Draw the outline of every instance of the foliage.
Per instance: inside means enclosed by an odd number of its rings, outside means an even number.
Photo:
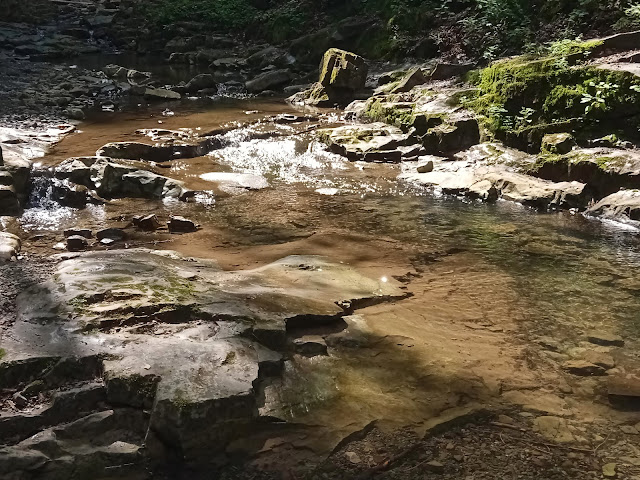
[[[276,43],[285,42],[328,26],[348,17],[377,19],[377,25],[368,36],[370,56],[387,56],[420,50],[420,43],[430,40],[445,48],[459,49],[458,53],[490,61],[502,56],[537,49],[536,45],[550,42],[551,54],[561,57],[575,53],[586,46],[582,41],[560,40],[564,38],[575,38],[582,34],[609,33],[615,28],[622,30],[640,27],[640,4],[627,1],[605,2],[597,0],[312,0],[157,0],[140,4],[146,5],[145,16],[155,24],[168,25],[187,20],[203,21],[220,30],[243,33],[248,36],[263,38]]]

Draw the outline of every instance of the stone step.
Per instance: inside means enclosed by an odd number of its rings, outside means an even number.
[[[106,403],[106,390],[103,382],[92,382],[64,390],[56,391],[47,405],[40,406],[25,412],[17,412],[3,413],[0,417],[0,444],[9,444],[18,442],[27,438],[48,427],[72,421],[87,414],[102,409]]]

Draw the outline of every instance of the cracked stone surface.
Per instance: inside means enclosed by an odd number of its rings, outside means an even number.
[[[260,379],[280,372],[287,326],[313,326],[334,322],[357,307],[406,296],[396,285],[367,278],[345,265],[333,264],[318,256],[291,256],[254,270],[224,271],[212,261],[183,257],[173,252],[134,249],[128,250],[59,255],[57,268],[51,279],[24,292],[18,299],[18,320],[3,333],[2,386],[29,392],[39,380],[47,391],[76,381],[78,392],[66,397],[64,391],[31,399],[27,408],[1,416],[0,424],[9,435],[10,453],[22,452],[29,457],[28,467],[41,468],[41,458],[30,443],[15,445],[43,428],[72,420],[77,412],[100,412],[109,407],[151,411],[145,433],[148,456],[164,457],[168,451],[180,453],[181,460],[192,461],[206,457],[242,433],[258,417]],[[92,454],[105,455],[105,447],[125,457],[138,454],[138,448],[108,445]],[[43,459],[46,464],[58,457],[52,454]]]

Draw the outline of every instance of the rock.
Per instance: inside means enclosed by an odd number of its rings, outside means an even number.
[[[22,208],[18,196],[14,187],[12,186],[0,185],[0,216],[16,216],[21,214]]]
[[[607,389],[609,402],[616,408],[628,410],[640,410],[640,379],[639,375],[618,373],[618,374],[609,376]]]
[[[78,120],[81,121],[85,119],[85,115],[84,111],[80,108],[68,108],[64,110],[64,115],[69,118],[74,120]]]
[[[65,180],[58,180],[54,179],[52,183],[52,198],[63,206],[80,209],[84,208],[89,203],[102,203],[100,199],[94,197],[87,187],[83,185],[75,185]]]
[[[246,59],[247,64],[254,69],[258,70],[262,70],[262,69],[272,65],[278,68],[285,68],[294,63],[295,63],[295,58],[282,49],[272,46],[270,46],[253,54]]]
[[[616,363],[612,356],[606,353],[596,351],[592,350],[587,350],[582,356],[582,360],[587,362],[601,367],[606,370],[610,370],[616,366]]]
[[[621,336],[607,332],[601,331],[592,331],[587,334],[587,338],[589,342],[597,345],[604,346],[610,346],[621,347],[625,344],[624,340]]]
[[[71,236],[80,236],[89,239],[93,237],[93,232],[89,229],[68,229],[63,232],[65,238],[67,238]]]
[[[295,339],[293,342],[296,353],[308,356],[327,355],[327,345],[325,341],[321,336],[311,335],[307,335]]]
[[[424,84],[428,81],[423,74],[421,68],[417,67],[408,72],[389,92],[393,94],[408,92],[413,88],[418,85]]]
[[[419,165],[418,166],[416,170],[419,173],[429,173],[433,171],[434,169],[434,164],[433,160],[428,160],[427,162]]]
[[[202,90],[216,88],[217,84],[212,74],[199,74],[194,77],[185,85],[184,90],[188,93],[195,93]]]
[[[586,212],[588,214],[598,216],[605,218],[632,224],[640,224],[640,190],[627,190],[625,189],[604,197],[594,205],[588,208]]]
[[[525,204],[539,209],[556,208],[567,208],[582,207],[587,201],[584,193],[585,185],[577,182],[561,182],[555,183],[511,171],[505,166],[498,164],[486,164],[468,163],[464,161],[437,162],[433,171],[428,173],[402,173],[399,178],[412,182],[440,189],[444,194],[463,195],[488,201],[493,201],[499,197],[508,200]]]
[[[362,460],[360,458],[357,454],[357,453],[350,451],[349,451],[345,453],[345,456],[350,463],[357,464],[361,463]]]
[[[476,119],[472,118],[467,118],[454,121],[450,120],[435,127],[428,129],[427,133],[420,138],[428,153],[435,154],[447,154],[459,152],[467,149],[479,143],[480,139],[480,133],[478,124]]]
[[[198,227],[194,222],[190,220],[180,216],[172,216],[167,224],[170,232],[173,233],[186,233],[193,232],[197,231]]]
[[[601,366],[590,363],[584,360],[569,360],[562,365],[563,369],[570,373],[574,375],[581,376],[601,376],[606,374],[605,369]]]
[[[7,232],[0,232],[0,261],[9,261],[15,259],[20,251],[21,247],[21,241],[19,237],[15,235],[11,234]]]
[[[361,57],[353,53],[338,49],[332,48],[325,53],[320,66],[320,72],[319,83],[324,87],[334,91],[344,90],[354,92],[364,87],[368,73],[368,69],[365,60]]]
[[[445,469],[444,464],[438,461],[434,460],[428,462],[424,464],[424,469],[431,472],[436,473],[444,473]]]
[[[308,90],[296,94],[288,99],[291,103],[300,103],[318,106],[346,105],[354,99],[355,92],[365,87],[368,70],[365,60],[358,55],[339,49],[331,48],[324,55],[320,67],[319,81]]]
[[[624,433],[628,435],[640,435],[640,431],[637,430],[635,426],[629,425],[621,425],[620,430]]]
[[[25,408],[28,404],[28,400],[19,392],[17,392],[11,397],[14,404],[20,409]]]
[[[121,241],[126,239],[126,233],[122,229],[116,228],[108,228],[101,230],[96,233],[96,237],[98,240],[109,239],[116,241]]]
[[[143,94],[145,98],[152,100],[181,100],[181,94],[173,91],[161,88],[146,88]]]
[[[542,151],[552,154],[559,154],[561,155],[569,153],[576,144],[575,139],[571,134],[565,133],[559,133],[557,134],[548,134],[543,137],[542,144]]]
[[[542,416],[536,418],[534,421],[534,430],[541,434],[542,436],[551,441],[558,443],[570,443],[576,440],[568,427],[567,420],[559,417],[551,416]]]
[[[0,170],[0,186],[13,186],[14,181],[11,173],[7,171]]]
[[[397,149],[409,141],[409,137],[398,128],[382,123],[373,123],[371,124],[353,124],[326,130],[319,130],[318,135],[321,140],[328,144],[330,150],[346,157],[350,160],[381,161],[400,161],[402,157],[402,151]]]
[[[266,72],[257,76],[251,80],[246,82],[245,86],[248,92],[253,93],[257,93],[268,90],[276,89],[283,86],[292,80],[293,77],[291,73],[287,68],[282,70],[277,70]]]
[[[68,251],[75,252],[85,250],[88,246],[87,238],[83,236],[77,235],[72,235],[66,238],[66,247]]]
[[[149,215],[140,217],[134,217],[133,222],[136,226],[142,230],[149,231],[154,231],[158,229],[161,225],[160,221],[158,220],[157,216],[152,214],[153,215]]]
[[[602,470],[603,476],[607,478],[615,478],[617,475],[617,464],[613,463],[608,463],[604,465],[603,464]]]
[[[311,328],[331,321],[340,322],[346,303],[369,304],[405,297],[403,290],[363,276],[346,265],[335,264],[318,257],[294,256],[251,270],[225,271],[214,261],[183,257],[175,252],[131,249],[57,255],[54,260],[58,263],[47,281],[24,292],[18,298],[16,320],[3,337],[0,388],[23,384],[50,369],[52,361],[73,352],[74,362],[90,358],[98,359],[91,376],[100,375],[99,379],[76,389],[61,388],[53,394],[54,411],[32,426],[37,433],[51,424],[58,442],[82,433],[92,440],[82,443],[83,449],[100,445],[108,447],[124,440],[128,445],[116,445],[111,452],[135,452],[129,438],[102,433],[101,429],[116,419],[104,412],[104,401],[118,409],[149,409],[150,418],[145,439],[151,461],[163,461],[162,452],[179,450],[185,462],[205,461],[224,451],[229,442],[255,430],[259,421],[256,417],[261,395],[256,386],[266,371],[274,371],[283,358],[256,341],[264,330],[286,332],[286,322],[295,318],[299,325]],[[128,418],[121,421],[127,431],[139,428]],[[168,449],[153,450],[154,439],[167,444]],[[4,414],[0,419],[4,437],[8,423]],[[108,478],[104,472],[96,476],[83,474],[82,478]],[[0,466],[6,462],[4,449],[0,455]],[[136,459],[134,453],[115,458]],[[56,341],[41,341],[53,337]]]

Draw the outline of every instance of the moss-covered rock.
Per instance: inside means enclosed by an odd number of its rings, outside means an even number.
[[[545,135],[542,141],[542,151],[547,153],[556,154],[565,154],[569,153],[575,144],[575,138],[571,134],[565,133],[558,133],[556,134],[549,134]]]
[[[299,92],[288,99],[293,103],[300,103],[317,106],[344,106],[353,100],[356,92],[364,87],[368,72],[368,68],[364,59],[356,54],[331,47],[324,55],[320,66],[319,81],[306,91]]]
[[[544,134],[553,133],[554,125],[566,122],[579,123],[584,129],[606,121],[608,125],[631,122],[636,124],[640,115],[640,94],[638,86],[640,79],[629,72],[608,70],[586,65],[571,65],[567,56],[554,56],[542,58],[520,57],[495,62],[479,73],[479,95],[466,104],[485,118],[484,126],[500,139],[522,138],[522,130],[546,125],[543,134],[538,136],[541,141]],[[530,147],[539,148],[537,136]]]

